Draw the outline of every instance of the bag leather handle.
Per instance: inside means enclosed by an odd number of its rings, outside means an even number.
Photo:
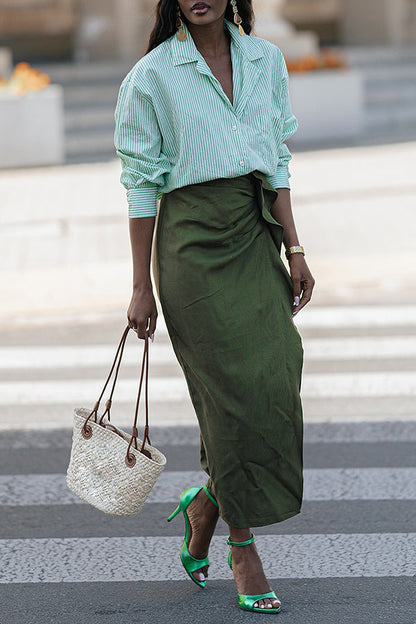
[[[135,463],[136,459],[134,455],[130,453],[133,442],[137,450],[137,442],[138,434],[137,427],[138,413],[141,393],[144,379],[145,383],[145,425],[143,439],[140,451],[148,457],[151,458],[150,452],[144,448],[146,441],[151,445],[149,434],[149,414],[148,385],[149,367],[148,363],[149,349],[149,340],[147,332],[145,332],[144,347],[141,369],[138,393],[136,402],[132,433],[126,456],[126,462],[127,466],[132,467]],[[85,421],[82,430],[84,437],[91,437],[92,432],[90,427],[88,427],[88,422],[92,416],[97,424],[99,406],[115,368],[115,374],[111,389],[109,398],[106,403],[106,407],[98,422],[102,427],[105,415],[108,414],[108,420],[110,420],[110,411],[112,403],[112,399],[128,334],[131,328],[127,326],[124,331],[120,341],[110,370],[100,395],[91,412]],[[111,428],[117,433],[116,427]]]

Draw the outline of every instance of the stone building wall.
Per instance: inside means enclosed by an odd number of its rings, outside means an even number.
[[[18,59],[45,58],[65,58],[72,55],[74,43],[74,37],[78,24],[78,0],[0,0],[0,46],[12,48],[14,57]]]
[[[399,45],[416,44],[416,0],[286,0],[283,10],[283,16],[294,24],[300,29],[309,29],[319,33],[322,42],[354,45],[373,45],[394,44]]]
[[[416,0],[364,0],[343,0],[342,40],[351,44],[363,45],[382,44],[394,44],[399,45],[416,44]]]
[[[144,52],[154,19],[154,10],[157,3],[153,0],[0,0],[0,47],[11,47],[15,60],[58,60],[69,59],[90,61],[97,60],[129,60],[138,57]]]

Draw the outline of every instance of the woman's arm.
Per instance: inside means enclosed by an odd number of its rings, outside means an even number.
[[[137,328],[137,333],[138,337],[144,339],[146,331],[152,340],[156,327],[156,321],[158,314],[151,281],[150,270],[152,242],[155,224],[155,217],[129,218],[129,226],[133,266],[133,293],[127,315],[130,327]]]
[[[289,258],[289,267],[293,283],[294,305],[293,315],[297,314],[306,304],[310,301],[315,282],[302,253],[294,253]],[[286,188],[277,188],[278,196],[271,209],[271,213],[274,219],[283,226],[284,230],[283,242],[286,248],[299,245],[299,241],[294,220],[291,203],[290,189]]]

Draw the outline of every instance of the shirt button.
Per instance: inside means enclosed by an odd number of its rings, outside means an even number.
[[[244,161],[240,161],[240,166],[243,167],[244,167],[245,163]]]
[[[233,125],[232,128],[233,131],[236,131],[237,130],[237,126],[235,125]]]

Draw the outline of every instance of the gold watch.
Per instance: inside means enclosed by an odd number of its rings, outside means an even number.
[[[305,256],[305,252],[303,246],[297,245],[296,246],[292,246],[287,249],[285,253],[286,257],[289,259],[291,255],[297,253],[301,253]]]

